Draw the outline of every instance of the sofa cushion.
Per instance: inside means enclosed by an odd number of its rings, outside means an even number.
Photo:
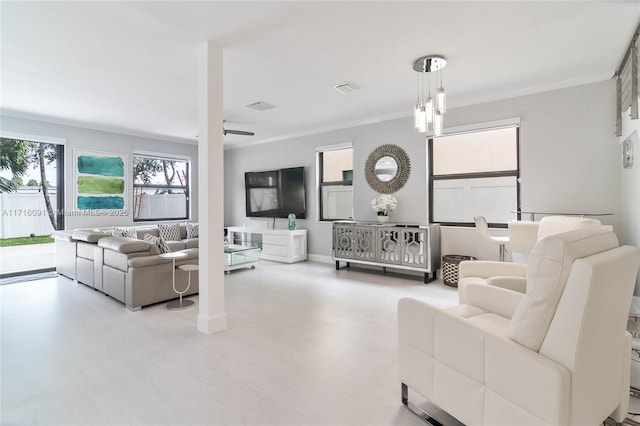
[[[526,292],[515,311],[509,325],[507,336],[518,343],[537,352],[542,344],[554,315],[560,298],[564,290],[569,273],[574,260],[595,254],[618,246],[618,240],[613,232],[600,227],[590,227],[550,236],[538,242],[534,247],[529,258]]]
[[[197,238],[191,238],[181,241],[185,243],[185,248],[189,249],[190,248],[198,248],[199,246],[199,239]]]
[[[89,243],[81,241],[78,241],[76,247],[76,257],[81,258],[88,259],[92,261],[94,260],[94,248],[97,246],[93,243]]]
[[[179,241],[181,238],[180,226],[177,224],[158,224],[159,232],[159,236],[166,241]]]
[[[103,232],[99,230],[74,230],[72,233],[72,239],[79,241],[84,241],[90,243],[96,243],[100,239],[111,235],[107,232]]]
[[[173,252],[185,249],[186,245],[185,241],[165,241],[169,248],[169,251]]]
[[[186,238],[189,239],[194,238],[198,238],[199,236],[199,224],[197,223],[190,223],[188,222],[185,224],[186,228]]]
[[[144,236],[147,234],[157,237],[159,236],[159,231],[157,226],[145,226],[141,227],[136,227],[137,239],[144,240]]]
[[[63,230],[57,230],[59,231],[54,231],[52,232],[52,236],[55,240],[64,241],[70,242],[73,241],[73,231]]]
[[[98,245],[100,247],[125,254],[137,252],[149,252],[151,244],[147,242],[139,240],[122,237],[106,237],[99,240]]]

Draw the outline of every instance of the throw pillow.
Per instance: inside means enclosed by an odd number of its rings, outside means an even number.
[[[171,252],[171,250],[169,246],[165,240],[161,237],[157,237],[147,233],[147,234],[144,235],[144,241],[154,244],[154,245],[157,249],[159,253],[167,253]]]
[[[186,223],[186,234],[187,238],[198,238],[199,236],[199,224],[197,223]]]
[[[158,237],[158,245],[161,253],[170,253],[171,251],[171,249],[167,243],[162,237]]]
[[[163,240],[168,241],[180,241],[180,228],[178,224],[158,224],[159,231],[159,235]]]
[[[137,233],[134,227],[127,227],[129,228],[124,228],[126,229],[125,233],[125,237],[134,239],[138,239],[137,234]]]
[[[112,236],[124,237],[128,238],[137,239],[137,235],[135,229],[132,227],[115,227],[115,226],[111,228],[111,232]]]
[[[150,234],[146,233],[145,232],[143,239],[146,242],[148,242],[152,244],[151,248],[150,249],[150,254],[155,255],[160,254],[160,250],[158,242],[158,237],[156,237]]]

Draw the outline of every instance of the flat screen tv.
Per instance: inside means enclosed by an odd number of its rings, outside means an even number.
[[[246,208],[246,217],[287,218],[290,213],[294,213],[297,218],[306,218],[306,213],[304,167],[296,167],[270,171],[250,172],[245,172]]]

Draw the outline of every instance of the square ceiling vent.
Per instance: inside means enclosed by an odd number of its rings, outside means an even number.
[[[275,106],[267,103],[265,102],[256,102],[245,106],[249,108],[259,111],[263,111],[275,108]]]
[[[334,89],[343,94],[346,94],[354,91],[358,89],[351,83],[349,82],[345,82],[334,85]]]

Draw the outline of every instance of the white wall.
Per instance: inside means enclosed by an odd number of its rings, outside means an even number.
[[[634,165],[630,168],[624,169],[621,164],[621,146],[617,147],[620,155],[618,164],[619,164],[621,183],[621,232],[617,233],[621,243],[640,247],[640,144],[638,140],[633,140],[634,156]],[[622,134],[618,141],[620,143],[631,136],[634,131],[640,133],[640,120],[630,118],[630,109],[623,113],[622,122]],[[635,295],[640,295],[640,277],[638,277],[636,284]]]
[[[133,225],[133,186],[131,178],[131,173],[133,168],[132,157],[134,151],[142,151],[191,157],[191,220],[197,221],[198,203],[197,195],[198,191],[197,180],[197,145],[192,145],[158,140],[102,131],[5,116],[0,116],[0,131],[62,139],[66,140],[65,151],[65,206],[66,210],[74,211],[73,170],[74,149],[90,150],[122,154],[127,154],[127,162],[126,204],[129,211],[128,215],[116,216],[84,216],[68,215],[65,219],[65,229],[118,225]]]
[[[619,151],[612,125],[615,121],[615,85],[613,80],[448,110],[445,119],[445,128],[519,117],[521,121],[520,143],[521,191],[521,205],[523,209],[562,212],[612,212],[614,216],[601,218],[604,223],[613,225],[616,231],[622,231]],[[331,256],[331,224],[316,222],[315,147],[352,141],[354,149],[354,215],[357,220],[376,220],[370,202],[377,194],[366,185],[363,169],[367,156],[379,145],[390,143],[403,147],[411,159],[411,174],[406,186],[396,194],[399,204],[392,216],[393,221],[423,223],[427,221],[427,167],[425,138],[413,130],[412,116],[388,121],[270,143],[225,151],[225,226],[236,225],[245,222],[244,172],[275,169],[306,165],[308,220],[299,221],[299,227],[309,229],[309,254]],[[483,243],[457,237],[455,228],[443,235],[443,246],[453,254],[474,254]],[[492,248],[479,258],[498,258]],[[279,219],[276,227],[285,228],[286,220]]]

